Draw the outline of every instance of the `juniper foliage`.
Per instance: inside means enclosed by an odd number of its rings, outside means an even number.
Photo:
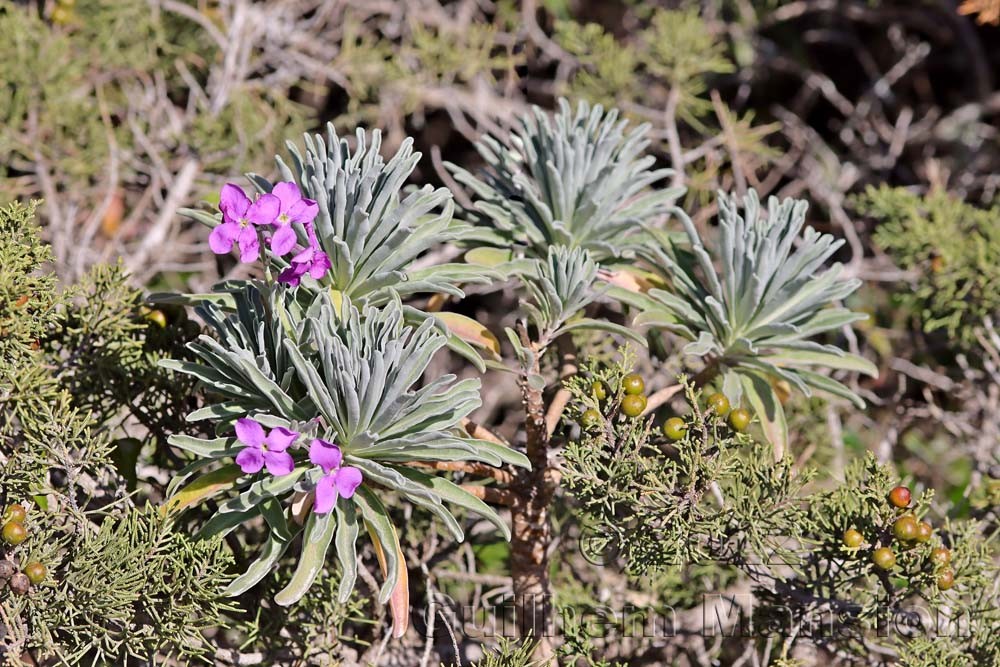
[[[602,428],[583,432],[565,451],[564,480],[594,536],[587,549],[614,555],[614,561],[635,576],[688,568],[700,563],[739,568],[754,586],[756,623],[777,623],[783,637],[799,634],[796,624],[828,614],[840,649],[866,656],[872,642],[883,642],[886,650],[901,650],[907,662],[921,665],[921,642],[910,644],[885,626],[886,616],[920,621],[923,634],[935,636],[934,656],[974,655],[975,664],[989,664],[1000,657],[1000,644],[990,630],[1000,621],[995,603],[994,537],[983,537],[982,526],[975,520],[944,521],[931,541],[902,545],[892,537],[892,525],[900,513],[885,500],[890,489],[897,484],[895,474],[868,454],[847,466],[844,481],[829,489],[810,489],[818,471],[794,468],[789,458],[773,461],[767,444],[731,430],[724,421],[702,408],[703,395],[686,381],[687,431],[680,441],[667,441],[652,429],[652,419],[634,421],[617,417],[621,394],[601,404],[593,395],[590,384],[595,379],[615,388],[631,366],[627,357],[622,364],[589,368],[569,383],[575,415],[587,409],[603,410]],[[951,565],[960,584],[950,591],[940,591],[935,583],[942,568],[931,561],[931,550],[943,544],[952,550]],[[889,545],[896,551],[897,566],[888,574],[872,563],[871,553],[876,547]],[[932,490],[916,497],[907,512],[920,519],[931,513]],[[866,541],[858,549],[843,545],[842,534],[850,528],[860,531]]]
[[[136,371],[132,381],[143,384],[156,369],[146,348],[145,327],[136,324],[134,291],[125,287],[115,267],[98,268],[88,282],[61,290],[47,264],[50,255],[32,218],[34,207],[14,204],[0,210],[0,310],[10,333],[0,371],[0,505],[18,502],[27,507],[27,542],[0,548],[0,558],[21,567],[38,560],[49,570],[46,579],[23,596],[0,590],[0,657],[13,666],[57,659],[65,664],[119,664],[128,660],[152,661],[172,656],[191,660],[211,652],[201,631],[224,626],[228,603],[220,596],[231,560],[217,540],[199,542],[174,527],[155,507],[139,507],[125,492],[124,472],[116,463],[112,419],[120,417],[136,394],[124,398],[115,388],[124,389],[123,378]],[[98,309],[79,301],[86,296],[99,302]],[[156,390],[149,389],[152,406]]]
[[[305,111],[269,86],[245,86],[214,109],[208,109],[210,101],[205,95],[212,63],[223,54],[220,45],[202,24],[167,11],[152,12],[144,0],[90,0],[62,10],[70,15],[64,25],[50,11],[43,16],[39,6],[6,0],[0,4],[0,79],[8,83],[0,110],[0,163],[4,174],[24,172],[41,155],[62,187],[68,191],[89,187],[89,181],[102,175],[113,151],[142,153],[140,140],[162,142],[165,137],[197,147],[209,170],[228,170],[237,162],[263,164],[262,159],[270,159],[282,138],[302,125]],[[191,99],[191,110],[202,109],[196,120],[175,135],[177,125],[165,123],[160,115],[167,105],[152,112],[143,106],[148,101],[133,93],[151,76],[160,77],[165,99]],[[9,195],[23,195],[22,179],[9,178],[0,183],[0,190]],[[140,183],[140,175],[125,161],[120,175],[128,182]],[[110,117],[129,118],[128,123],[110,123]],[[253,144],[240,141],[243,136],[258,138]]]
[[[920,195],[901,188],[872,187],[852,201],[858,210],[878,223],[875,233],[875,242],[890,253],[902,269],[912,273],[913,289],[899,294],[899,300],[917,316],[926,332],[942,331],[966,349],[974,343],[986,317],[995,319],[1000,310],[995,288],[1000,278],[997,268],[1000,264],[1000,207],[978,208],[941,191]]]

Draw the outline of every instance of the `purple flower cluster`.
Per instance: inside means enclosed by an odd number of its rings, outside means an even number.
[[[261,423],[249,418],[240,418],[236,424],[237,439],[245,446],[234,459],[245,474],[255,474],[266,468],[269,473],[275,476],[284,476],[294,471],[295,463],[288,450],[301,434],[282,427],[277,427],[266,433]],[[312,439],[309,450],[309,461],[322,470],[323,474],[316,487],[313,511],[324,515],[332,510],[339,496],[350,498],[363,480],[362,472],[357,468],[343,465],[342,451],[337,445],[321,439]]]
[[[319,480],[315,493],[314,511],[320,514],[328,513],[334,507],[339,495],[350,499],[362,481],[362,474],[359,469],[351,466],[342,466],[342,453],[339,447],[329,442],[319,439],[314,439],[310,446],[309,453],[310,461],[321,468],[324,474]]]
[[[217,254],[230,253],[234,245],[239,246],[241,262],[255,262],[261,254],[256,226],[271,232],[268,241],[272,254],[281,257],[294,252],[289,265],[278,277],[278,281],[296,287],[305,274],[319,280],[332,267],[329,258],[320,246],[313,225],[318,209],[316,202],[303,196],[295,182],[280,182],[273,187],[272,192],[259,195],[256,200],[251,200],[239,186],[228,182],[221,191],[219,207],[224,221],[212,230],[209,237],[210,248]],[[308,239],[308,247],[299,247],[293,223],[303,226]]]
[[[278,426],[266,434],[262,425],[256,421],[248,418],[242,418],[237,421],[235,429],[238,440],[245,446],[236,457],[236,462],[245,474],[254,474],[266,467],[269,473],[275,476],[287,475],[294,470],[294,462],[292,456],[286,451],[300,434]]]

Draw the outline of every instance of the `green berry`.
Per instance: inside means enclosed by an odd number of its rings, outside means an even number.
[[[858,531],[852,528],[844,531],[842,539],[844,545],[852,549],[860,547],[864,541],[863,535]]]
[[[896,563],[896,559],[895,555],[891,549],[887,547],[882,547],[877,549],[873,552],[872,559],[876,566],[883,570],[889,570],[895,567]]]
[[[893,525],[893,534],[898,540],[905,541],[909,541],[913,540],[917,537],[918,527],[916,519],[911,515],[907,514],[897,519]]]
[[[73,14],[69,7],[61,4],[53,9],[51,16],[53,23],[60,25],[65,25],[71,22],[73,17]]]
[[[3,516],[3,521],[11,521],[23,524],[27,517],[25,508],[19,504],[11,504],[5,509]]]
[[[937,566],[947,566],[951,561],[951,554],[950,550],[944,547],[937,547],[932,552],[930,557],[933,564]]]
[[[165,314],[160,310],[151,310],[143,316],[149,322],[154,324],[160,328],[165,328],[167,325],[167,319]]]
[[[915,539],[920,542],[926,542],[930,540],[933,534],[933,529],[930,523],[924,521],[920,521],[917,526],[917,534]]]
[[[670,439],[675,441],[683,439],[687,430],[687,426],[684,420],[678,417],[674,417],[667,419],[663,426],[664,435]]]
[[[645,389],[645,384],[643,379],[639,374],[633,373],[624,377],[622,381],[622,387],[625,393],[629,395],[638,395],[643,393]]]
[[[707,401],[709,409],[721,418],[726,418],[730,411],[730,404],[727,398],[722,393],[714,393],[708,397]]]
[[[592,384],[592,392],[595,398],[599,401],[603,401],[607,396],[607,392],[603,382],[599,381],[594,381]]]
[[[622,412],[628,417],[633,418],[640,416],[646,408],[647,400],[644,395],[629,394],[625,396],[622,401],[621,408]]]
[[[32,584],[38,585],[44,581],[47,575],[47,568],[42,564],[36,561],[27,564],[24,570],[24,573]]]
[[[593,408],[585,410],[581,417],[580,423],[583,428],[587,430],[591,430],[599,427],[602,421],[602,417],[600,412]]]
[[[15,546],[19,545],[27,539],[27,531],[22,523],[14,521],[10,521],[3,525],[2,534],[3,541],[10,545]]]
[[[730,424],[735,431],[741,433],[745,432],[749,426],[751,419],[751,415],[746,409],[739,408],[732,411],[729,416]]]

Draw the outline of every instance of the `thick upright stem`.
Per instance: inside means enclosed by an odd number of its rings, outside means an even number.
[[[511,566],[517,627],[521,636],[530,636],[538,642],[535,659],[546,660],[553,656],[552,635],[552,606],[547,554],[551,539],[549,509],[555,486],[548,459],[549,441],[542,390],[533,388],[528,381],[529,376],[539,374],[538,354],[535,360],[522,376],[520,384],[526,418],[527,452],[532,468],[519,473],[512,486],[515,497],[512,514]],[[521,336],[525,346],[529,345],[526,333],[522,329]]]

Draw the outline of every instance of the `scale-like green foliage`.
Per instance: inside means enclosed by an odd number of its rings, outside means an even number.
[[[36,204],[24,205],[13,203],[0,210],[0,377],[10,373],[30,356],[35,343],[46,334],[57,319],[56,304],[55,277],[41,268],[51,260],[51,250],[38,238],[38,227],[32,222]]]
[[[765,215],[753,190],[744,200],[742,215],[734,198],[719,194],[719,239],[712,253],[688,215],[675,209],[690,243],[684,247],[661,235],[660,245],[646,247],[643,253],[650,268],[661,276],[668,289],[652,289],[638,302],[646,308],[635,322],[664,329],[689,341],[683,354],[698,357],[723,378],[723,390],[733,405],[738,405],[744,393],[764,423],[767,436],[782,449],[788,439],[783,410],[772,385],[782,381],[810,396],[814,389],[851,400],[860,407],[864,404],[852,390],[817,369],[856,371],[877,377],[877,369],[868,360],[811,339],[866,317],[836,305],[860,286],[860,280],[839,280],[840,264],[821,270],[843,242],[805,227],[806,202],[770,198]]]
[[[40,655],[51,655],[56,648],[67,664],[123,663],[131,659],[155,662],[160,655],[193,660],[212,652],[200,632],[226,624],[220,614],[230,608],[219,594],[227,581],[231,557],[221,549],[221,540],[199,541],[174,529],[156,508],[128,509],[118,515],[107,507],[100,526],[89,525],[88,519],[72,516],[72,507],[59,507],[61,518],[48,517],[37,529],[36,543],[24,558],[45,559],[56,578],[25,599],[10,599],[4,603],[12,618],[23,617],[31,631],[25,646],[40,649]]]
[[[704,99],[709,83],[709,77],[734,71],[735,67],[726,55],[724,43],[712,33],[706,21],[693,8],[680,11],[665,10],[654,13],[649,27],[642,33],[643,59],[650,74],[660,78],[679,96],[677,109],[679,116],[696,127],[702,127],[699,119],[711,109],[711,103]]]
[[[596,377],[608,387],[620,387],[623,365],[594,376],[585,374],[568,383],[575,400],[573,414],[578,415],[589,408],[603,412],[603,428],[582,433],[580,439],[567,445],[565,483],[597,532],[589,547],[598,553],[609,550],[620,554],[630,571],[640,574],[713,558],[727,548],[738,552],[740,545],[751,544],[760,549],[782,551],[788,536],[802,531],[802,513],[787,504],[808,480],[810,476],[791,477],[789,460],[774,464],[767,448],[753,443],[747,436],[734,434],[723,420],[697,408],[699,395],[688,385],[688,398],[695,410],[688,419],[687,436],[665,453],[663,439],[657,437],[649,420],[620,419],[617,412],[622,395],[603,404],[589,390]],[[719,491],[729,500],[726,510],[721,512],[714,494]],[[735,536],[732,545],[718,542],[723,535]]]
[[[647,27],[630,35],[630,40],[620,40],[597,23],[580,24],[570,20],[557,22],[555,37],[559,44],[577,58],[581,66],[569,82],[570,91],[576,96],[606,105],[649,104],[649,82],[653,81],[677,95],[677,115],[696,128],[705,130],[701,119],[713,108],[705,96],[711,76],[733,72],[734,66],[725,53],[725,45],[696,11],[689,9],[677,10],[655,9],[651,13]]]
[[[347,92],[347,109],[340,119],[354,125],[369,125],[385,121],[386,100],[393,97],[393,111],[406,116],[424,112],[430,104],[426,94],[428,90],[452,88],[488,81],[493,83],[497,73],[508,72],[525,61],[525,55],[497,48],[498,41],[504,38],[499,17],[493,24],[473,22],[459,26],[443,22],[407,21],[401,33],[388,23],[372,22],[370,10],[348,6],[342,18],[343,34],[338,53],[332,65],[344,79],[340,83]],[[387,40],[387,27],[394,37]]]
[[[23,597],[0,590],[0,654],[8,665],[39,664],[26,659],[65,664],[122,664],[130,660],[157,662],[170,654],[190,661],[211,651],[200,633],[206,628],[226,626],[222,614],[230,608],[219,595],[226,583],[230,559],[217,540],[198,542],[178,531],[154,508],[136,508],[112,462],[116,456],[111,423],[134,400],[150,397],[147,410],[155,410],[144,338],[133,323],[134,292],[123,284],[120,269],[99,267],[85,283],[60,292],[48,263],[49,252],[31,218],[33,207],[11,205],[0,210],[0,285],[4,290],[4,324],[11,334],[0,372],[0,508],[16,502],[27,507],[28,540],[16,547],[0,546],[0,558],[22,566],[39,560],[48,570],[47,579]],[[130,393],[123,398],[124,377],[135,371]],[[30,298],[17,307],[17,299],[26,294]],[[100,305],[80,303],[85,296]]]
[[[601,25],[594,23],[581,24],[571,20],[559,20],[555,26],[555,40],[565,49],[579,60],[581,66],[569,83],[569,91],[573,96],[588,100],[592,103],[613,106],[623,101],[640,98],[642,93],[641,79],[636,73],[643,53],[633,45],[621,43]]]
[[[484,657],[474,667],[544,667],[540,663],[531,659],[536,644],[529,639],[523,640],[517,640],[504,637],[498,637],[498,646],[488,651]]]
[[[793,622],[836,611],[830,626],[840,635],[839,649],[864,653],[867,642],[902,643],[910,665],[936,664],[915,659],[923,643],[908,646],[896,635],[887,642],[879,633],[886,618],[922,612],[921,620],[941,623],[924,629],[927,634],[954,631],[934,639],[941,644],[933,655],[966,653],[977,658],[973,664],[991,664],[1000,654],[1000,643],[989,629],[1000,620],[994,602],[996,569],[992,539],[982,537],[982,526],[973,521],[942,522],[930,541],[902,543],[891,535],[892,522],[901,515],[885,498],[898,481],[893,472],[868,455],[847,466],[844,479],[831,488],[811,491],[816,470],[794,468],[789,457],[773,463],[768,446],[731,430],[719,417],[700,408],[701,395],[687,384],[687,432],[681,440],[667,442],[650,421],[621,419],[617,415],[619,395],[600,403],[592,394],[589,383],[596,378],[613,388],[629,368],[624,363],[613,367],[589,369],[570,383],[574,415],[593,408],[603,411],[602,428],[586,431],[565,450],[564,481],[579,505],[592,537],[586,548],[594,554],[608,554],[632,573],[646,575],[706,563],[717,568],[729,566],[741,569],[755,589],[754,622],[763,625],[776,618],[782,635],[794,634]],[[945,543],[950,549],[957,583],[951,591],[937,590],[938,571],[931,559],[931,550]],[[896,552],[897,564],[890,577],[872,564],[872,550],[887,544]],[[928,521],[933,492],[917,495],[907,512]],[[861,532],[865,542],[858,549],[845,546],[841,537],[849,527]],[[790,604],[797,615],[787,619]],[[964,623],[961,631],[948,623]]]
[[[154,144],[157,150],[175,149],[178,141],[196,148],[206,170],[230,171],[237,159],[243,164],[261,165],[279,148],[281,139],[302,126],[306,110],[268,85],[237,85],[231,94],[212,103],[205,94],[213,65],[223,57],[222,47],[199,21],[166,10],[152,12],[146,0],[83,0],[60,10],[69,16],[64,25],[53,19],[55,4],[46,6],[3,0],[0,4],[0,80],[6,84],[0,92],[0,173],[33,173],[40,158],[66,198],[107,173],[111,153],[130,157],[119,162],[123,182],[144,183],[147,175],[131,169]],[[0,182],[0,192],[22,195],[24,179],[13,178]],[[172,125],[182,123],[178,136],[164,133],[168,108]],[[198,110],[188,121],[179,120],[186,112]],[[148,86],[154,77],[158,81],[155,94]],[[206,8],[205,24],[215,23]],[[173,109],[171,100],[186,100]],[[129,119],[125,122],[112,122],[110,118]],[[149,96],[163,95],[154,103]],[[149,112],[154,107],[164,115]]]
[[[537,107],[521,118],[518,130],[509,138],[486,136],[476,146],[487,167],[479,178],[456,164],[448,167],[477,200],[470,214],[480,225],[475,241],[493,246],[518,254],[544,258],[550,245],[587,248],[598,261],[617,257],[640,244],[644,238],[643,226],[655,222],[684,190],[671,188],[650,191],[646,189],[673,173],[667,169],[653,170],[654,157],[645,156],[647,125],[629,129],[627,121],[619,121],[617,109],[606,113],[602,107],[581,102],[574,113],[567,101],[561,99],[559,112],[552,118]]]
[[[901,188],[882,187],[869,189],[854,201],[856,208],[879,222],[875,235],[876,242],[893,256],[902,268],[913,273],[913,290],[899,295],[905,304],[918,313],[926,332],[942,330],[965,346],[973,342],[985,318],[1000,314],[1000,298],[995,288],[1000,282],[1000,207],[981,209],[965,203],[944,192],[938,191],[922,196]]]

